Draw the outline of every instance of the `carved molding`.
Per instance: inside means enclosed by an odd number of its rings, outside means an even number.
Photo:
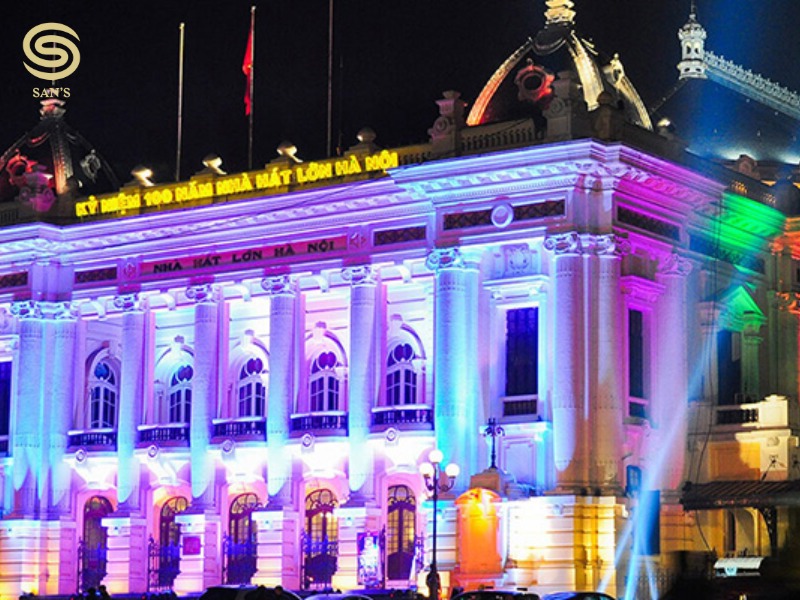
[[[657,271],[660,275],[675,276],[688,276],[691,272],[693,267],[691,261],[675,253],[667,255],[658,263]]]
[[[130,294],[122,294],[117,296],[113,299],[113,303],[116,308],[125,312],[131,312],[141,310],[143,304],[136,293]]]
[[[628,240],[615,234],[596,234],[580,233],[572,232],[552,235],[545,238],[544,248],[557,256],[564,255],[580,255],[584,254],[611,257],[619,257],[630,252],[631,246]]]
[[[73,320],[77,319],[79,312],[77,305],[69,301],[61,302],[42,301],[32,300],[13,302],[11,308],[11,313],[21,319],[40,319],[63,320]]]

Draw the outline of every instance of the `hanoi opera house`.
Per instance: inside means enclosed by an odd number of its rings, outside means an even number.
[[[339,158],[301,164],[290,146],[261,170],[228,176],[213,160],[187,182],[154,186],[145,176],[107,193],[75,194],[68,180],[101,173],[63,136],[64,105],[43,101],[41,121],[54,155],[52,187],[37,185],[37,170],[18,163],[36,151],[21,144],[3,156],[12,198],[0,203],[0,596],[67,594],[103,583],[112,594],[172,589],[186,595],[220,583],[280,584],[288,588],[424,587],[434,545],[443,587],[527,587],[539,593],[567,589],[603,589],[616,596],[687,571],[694,556],[775,555],[786,545],[795,522],[789,496],[798,492],[798,313],[800,230],[791,196],[738,163],[729,167],[688,155],[677,137],[653,125],[628,77],[589,58],[568,14],[548,11],[546,27],[502,65],[470,110],[456,92],[445,92],[427,141],[415,146],[382,150],[369,129]],[[461,471],[434,510],[421,468],[435,448]],[[681,75],[693,77],[701,59],[689,53]],[[515,104],[504,113],[500,97],[511,89]],[[682,32],[698,36],[694,15]],[[541,67],[561,54],[567,66]]]

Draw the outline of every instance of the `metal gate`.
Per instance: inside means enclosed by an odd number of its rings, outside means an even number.
[[[246,541],[237,542],[231,535],[226,535],[223,540],[223,581],[227,584],[248,584],[256,571],[257,555],[257,547],[256,536],[253,532]]]
[[[160,591],[167,591],[172,589],[175,580],[180,571],[180,549],[179,545],[172,543],[163,546],[150,537],[148,544],[148,579],[147,592]]]
[[[337,571],[338,561],[338,541],[329,541],[326,535],[321,539],[314,539],[303,530],[301,540],[301,545],[303,552],[302,580],[304,589],[325,589],[330,587],[333,575]]]
[[[90,588],[98,588],[107,573],[106,567],[107,565],[107,548],[105,544],[100,543],[95,546],[91,547],[81,538],[78,543],[78,578],[79,592],[85,592]]]

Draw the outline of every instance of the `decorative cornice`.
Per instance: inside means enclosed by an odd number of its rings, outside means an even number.
[[[567,233],[551,235],[546,238],[543,245],[544,249],[549,251],[556,255],[564,255],[573,254],[578,255],[582,253],[580,238],[577,232],[569,232]]]
[[[435,249],[431,251],[426,260],[426,264],[427,268],[433,271],[438,271],[444,269],[458,269],[465,268],[466,264],[463,256],[459,248],[445,248],[441,249]]]
[[[343,280],[351,283],[352,286],[365,285],[375,285],[377,282],[377,271],[370,265],[362,265],[358,266],[348,267],[342,269],[341,275]]]
[[[265,277],[261,281],[261,287],[270,295],[289,295],[294,296],[296,292],[296,284],[292,278],[288,275],[277,275]]]
[[[77,306],[71,302],[57,302],[33,300],[13,302],[11,308],[11,313],[21,319],[39,319],[62,320],[74,320],[78,317],[79,313]]]

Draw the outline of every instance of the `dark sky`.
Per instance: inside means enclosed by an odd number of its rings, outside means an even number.
[[[183,177],[199,169],[202,157],[212,151],[222,156],[228,172],[246,168],[247,126],[243,102],[245,78],[241,70],[250,18],[251,0],[174,1],[31,0],[4,4],[0,16],[0,111],[0,146],[3,150],[37,121],[38,101],[32,98],[32,87],[44,85],[23,68],[22,40],[29,28],[47,21],[69,24],[80,36],[81,63],[76,73],[57,84],[70,87],[67,119],[110,160],[123,182],[132,166],[141,162],[154,168],[157,182],[169,180],[174,172],[177,99],[178,23],[186,22]],[[344,147],[351,145],[358,129],[367,124],[378,132],[378,144],[388,147],[423,141],[438,112],[434,102],[445,89],[458,89],[466,100],[472,102],[496,67],[543,24],[544,0],[335,0],[335,132],[341,131]],[[256,1],[255,166],[271,159],[280,140],[291,139],[306,160],[325,156],[328,0]],[[690,0],[577,0],[579,31],[608,56],[619,51],[627,72],[649,106],[675,83],[680,50],[675,32],[687,19]],[[699,16],[709,35],[707,47],[792,88],[800,90],[800,3],[795,0],[699,0]]]

